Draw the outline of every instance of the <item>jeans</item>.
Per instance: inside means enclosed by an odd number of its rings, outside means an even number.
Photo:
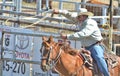
[[[95,44],[95,45],[90,46],[86,48],[86,49],[90,51],[91,53],[92,58],[96,61],[99,69],[103,74],[105,76],[110,76],[108,70],[107,64],[104,58],[104,47],[103,46],[99,44]]]

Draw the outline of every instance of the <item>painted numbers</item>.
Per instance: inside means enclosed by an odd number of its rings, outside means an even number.
[[[12,64],[9,63],[11,62],[5,61],[4,60],[3,69],[3,70],[10,71],[12,70],[12,72],[17,73],[25,74],[26,70],[26,66],[24,62],[12,62]]]
[[[5,45],[8,46],[9,46],[10,40],[9,38],[5,38]]]

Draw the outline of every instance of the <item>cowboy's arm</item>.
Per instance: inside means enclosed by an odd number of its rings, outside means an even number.
[[[80,31],[72,34],[68,34],[67,37],[69,39],[79,39],[90,36],[94,31],[96,28],[95,29],[94,25],[90,24],[88,24],[84,27],[85,28]]]
[[[56,14],[61,14],[62,15],[68,19],[74,22],[75,24],[77,21],[76,16],[72,13],[68,12],[70,11],[64,10],[54,10],[53,13]]]

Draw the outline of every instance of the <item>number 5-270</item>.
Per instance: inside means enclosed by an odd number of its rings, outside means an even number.
[[[26,66],[24,62],[16,62],[14,61],[11,65],[8,61],[4,61],[3,68],[3,70],[10,71],[11,70],[15,73],[20,73],[25,74],[26,68]]]

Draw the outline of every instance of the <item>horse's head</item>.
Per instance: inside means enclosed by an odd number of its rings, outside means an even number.
[[[41,67],[43,71],[48,71],[50,68],[50,66],[52,62],[50,61],[54,61],[57,56],[56,53],[57,48],[58,44],[57,43],[53,41],[53,37],[51,35],[48,40],[46,37],[42,37],[42,43],[40,51],[42,54],[42,56]]]

